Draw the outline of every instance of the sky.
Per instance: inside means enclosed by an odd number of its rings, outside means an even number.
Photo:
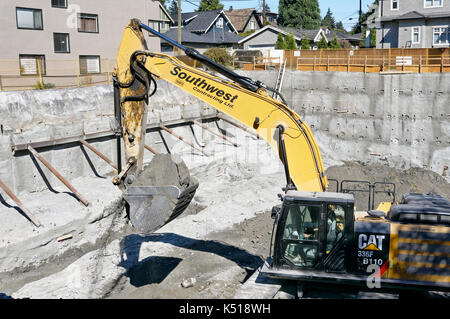
[[[342,21],[345,28],[349,30],[356,23],[359,9],[359,0],[319,0],[320,9],[322,18],[326,13],[329,7],[336,21]],[[220,0],[226,10],[231,6],[236,9],[245,8],[254,8],[261,9],[262,0]],[[182,0],[182,12],[191,12],[195,10],[200,2],[200,0]],[[265,0],[272,12],[278,12],[278,6],[279,0]],[[367,6],[373,2],[373,0],[362,0],[362,9],[364,13],[367,9]],[[166,0],[167,4],[171,0]]]

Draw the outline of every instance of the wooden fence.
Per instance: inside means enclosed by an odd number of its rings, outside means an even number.
[[[348,49],[344,50],[313,50],[291,51],[284,51],[288,62],[287,68],[302,71],[331,71],[354,72],[409,72],[413,73],[434,72],[450,72],[450,49],[367,49],[351,50]]]
[[[114,61],[109,59],[99,59],[97,67],[94,71],[81,70],[79,61],[78,59],[72,60],[67,59],[55,60],[46,60],[43,62],[36,58],[36,64],[24,72],[24,69],[19,60],[12,59],[10,60],[0,60],[0,91],[27,90],[55,87],[56,88],[70,88],[90,86],[102,84],[112,84],[112,68],[114,65]]]
[[[450,72],[450,49],[361,49],[357,50],[343,49],[338,50],[285,50],[283,59],[279,57],[247,56],[232,57],[232,62],[229,67],[233,69],[252,70],[267,70],[279,68],[282,59],[286,61],[286,69],[302,71],[328,71],[376,73],[391,72],[418,73],[428,73]],[[197,62],[186,56],[177,57],[188,65],[196,67],[202,67],[201,63]]]

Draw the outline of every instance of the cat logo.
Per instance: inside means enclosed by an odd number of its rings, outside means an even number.
[[[359,249],[368,250],[372,250],[381,251],[382,249],[382,243],[386,236],[382,235],[373,235],[360,234],[358,240],[358,245]]]

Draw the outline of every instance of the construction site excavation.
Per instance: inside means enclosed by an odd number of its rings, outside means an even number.
[[[450,298],[450,171],[450,73],[304,71],[286,67],[286,63],[264,70],[232,70],[174,41],[138,20],[130,20],[124,31],[115,66],[108,83],[83,87],[0,92],[0,299],[399,299],[405,298],[446,299]],[[183,57],[148,51],[142,32],[151,33],[179,49]]]

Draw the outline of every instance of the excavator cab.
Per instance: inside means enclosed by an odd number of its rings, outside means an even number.
[[[354,199],[353,194],[322,192],[289,191],[284,197],[282,207],[273,215],[277,227],[274,233],[273,267],[278,269],[291,270],[300,269],[336,271],[344,271],[346,268],[344,256],[346,252],[346,244],[348,239],[352,234]]]
[[[270,254],[260,271],[266,277],[299,281],[303,283],[323,283],[354,286],[361,290],[370,290],[377,287],[384,291],[417,290],[450,291],[448,269],[442,266],[449,259],[441,254],[448,250],[450,242],[449,201],[437,194],[406,194],[400,202],[390,206],[387,214],[379,210],[370,210],[363,212],[354,212],[354,194],[347,193],[289,191],[284,197],[281,207],[273,209],[274,226],[276,226],[273,236]]]

